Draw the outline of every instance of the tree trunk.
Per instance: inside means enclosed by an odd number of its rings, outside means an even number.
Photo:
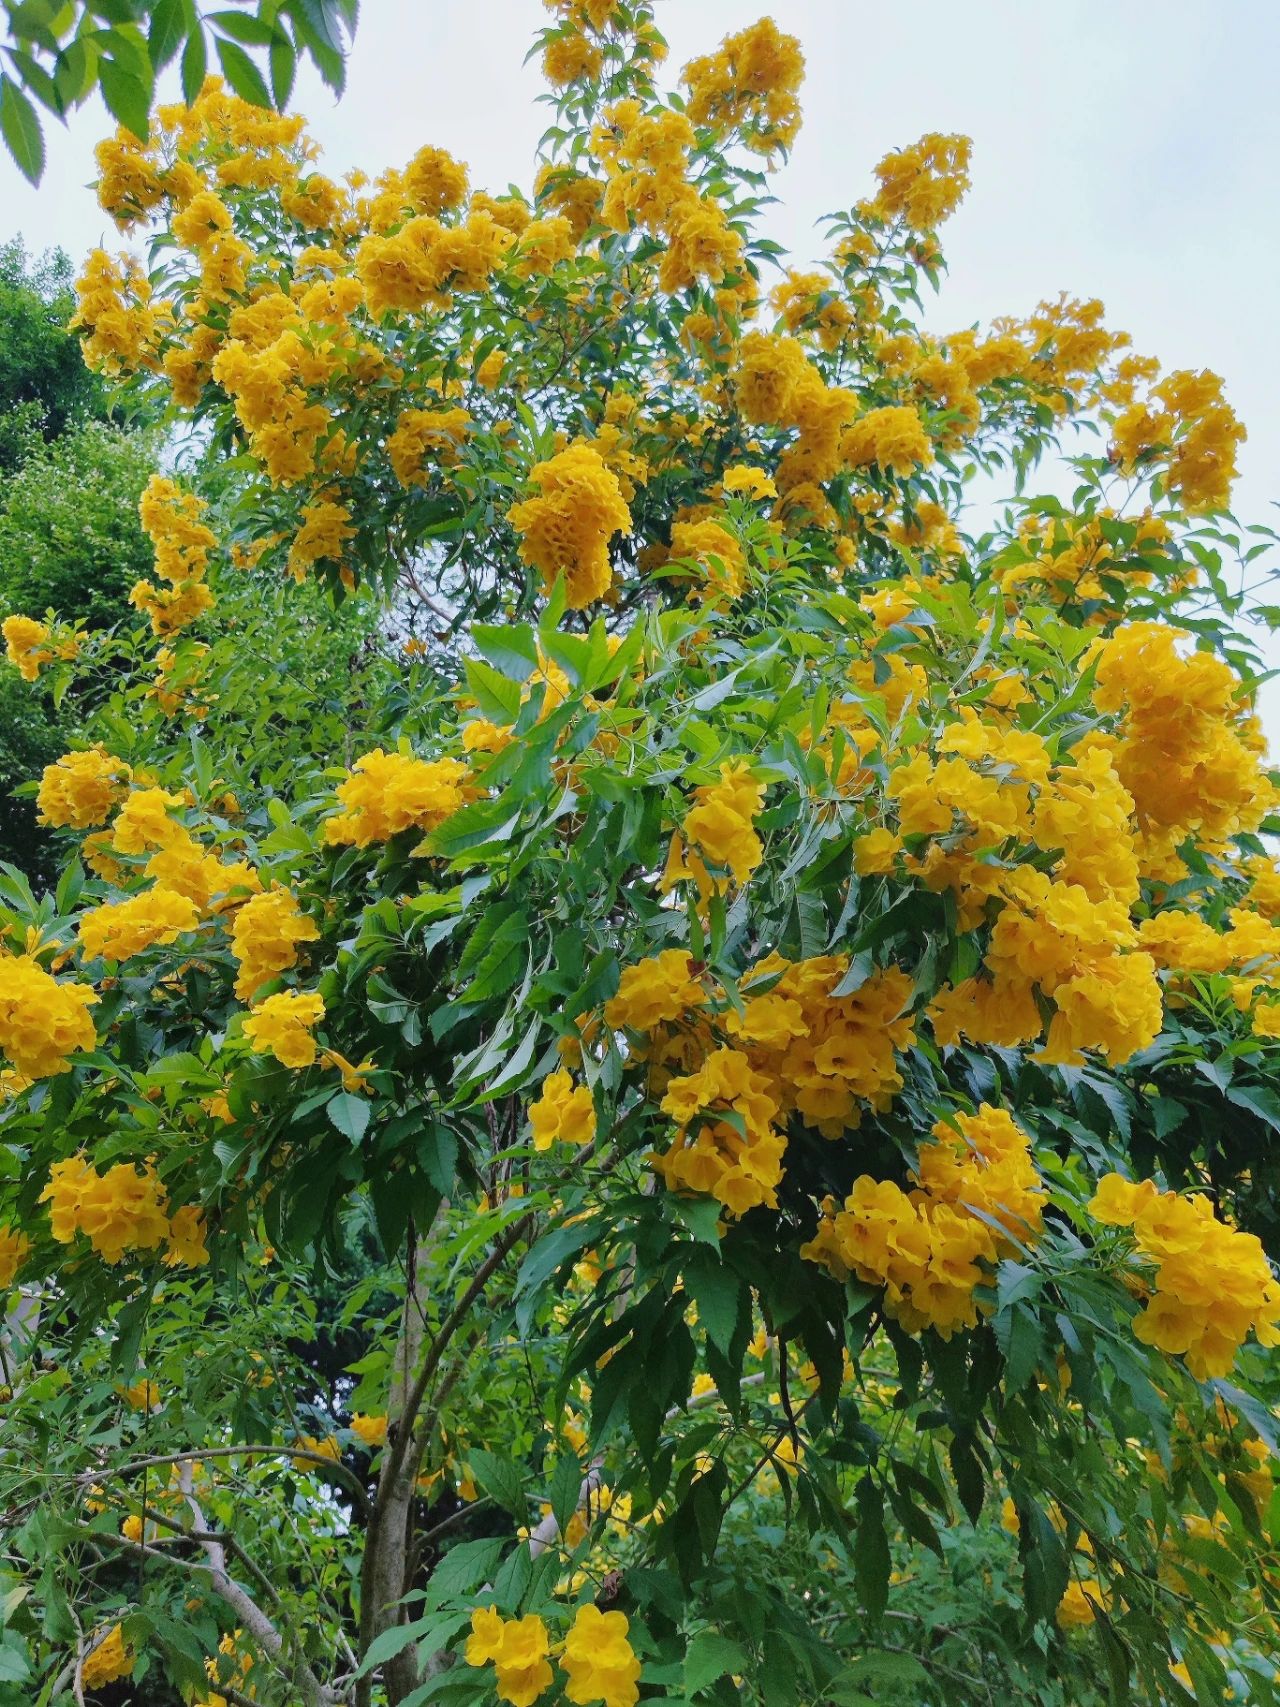
[[[404,1620],[404,1609],[398,1604],[409,1588],[408,1573],[412,1551],[414,1510],[420,1453],[411,1440],[416,1419],[404,1412],[422,1356],[428,1291],[427,1272],[434,1239],[434,1227],[418,1242],[411,1230],[408,1251],[409,1274],[388,1408],[388,1433],[374,1509],[367,1533],[361,1573],[361,1650],[363,1655],[375,1638]],[[423,1681],[412,1643],[380,1668],[390,1707],[395,1707]],[[364,1678],[356,1701],[362,1707],[370,1700],[372,1679]]]

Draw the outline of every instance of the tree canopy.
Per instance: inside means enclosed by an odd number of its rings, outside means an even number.
[[[800,125],[801,45],[765,18],[669,77],[649,6],[560,0],[539,38],[551,119],[527,187],[488,194],[438,145],[372,180],[320,172],[301,120],[250,103],[218,80],[99,149],[101,205],[148,251],[91,254],[76,285],[84,356],[128,404],[158,408],[202,449],[198,468],[152,476],[139,503],[154,562],[129,593],[141,631],[97,630],[74,608],[4,622],[9,661],[30,681],[112,674],[98,723],[34,785],[40,816],[67,840],[55,893],[0,873],[1,1279],[11,1288],[0,1470],[8,1578],[0,1695],[319,1707],[598,1703],[1269,1702],[1277,1697],[1277,1039],[1280,1035],[1280,817],[1253,698],[1261,668],[1248,635],[1276,535],[1229,512],[1241,427],[1216,376],[1141,355],[1094,301],[1058,296],[988,327],[924,333],[923,296],[943,279],[938,230],[970,189],[968,140],[935,133],[886,154],[803,270],[760,233],[770,177]]]

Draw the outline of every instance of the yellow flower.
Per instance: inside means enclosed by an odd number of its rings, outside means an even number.
[[[469,766],[450,758],[427,762],[377,748],[362,757],[337,791],[337,799],[345,810],[325,822],[325,836],[331,844],[366,847],[411,829],[430,830],[442,823],[467,801],[471,774]]]
[[[103,1636],[94,1636],[94,1645],[84,1658],[81,1669],[81,1680],[86,1688],[95,1689],[127,1676],[133,1668],[134,1657],[124,1644],[122,1627],[118,1622]]]
[[[565,1694],[570,1703],[585,1704],[600,1701],[607,1707],[633,1707],[639,1696],[638,1683],[641,1668],[628,1640],[629,1624],[625,1615],[617,1611],[602,1613],[592,1604],[579,1607],[566,1641],[561,1663],[568,1679]]]
[[[0,1225],[0,1294],[6,1293],[12,1285],[30,1250],[30,1241],[23,1232],[10,1226]]]
[[[232,932],[232,952],[241,965],[235,988],[238,998],[249,999],[265,983],[297,965],[299,943],[317,940],[319,932],[314,922],[302,914],[297,899],[288,889],[275,888],[252,897],[238,910]]]
[[[163,1259],[166,1266],[200,1267],[209,1261],[206,1245],[206,1228],[202,1211],[196,1205],[185,1205],[178,1209],[170,1219],[168,1234],[168,1248]]]
[[[80,752],[67,754],[44,769],[37,799],[41,821],[47,825],[86,829],[105,823],[116,805],[131,774],[130,766],[98,746]]]
[[[324,1003],[318,993],[289,991],[272,995],[256,1006],[243,1023],[243,1033],[257,1052],[270,1053],[285,1066],[299,1068],[310,1066],[316,1060],[317,1046],[311,1030],[324,1016]]]
[[[543,1621],[535,1615],[527,1615],[517,1620],[504,1620],[493,1608],[476,1608],[472,1614],[472,1632],[464,1651],[467,1664],[476,1668],[492,1662],[495,1668],[495,1687],[498,1698],[514,1707],[530,1707],[554,1679],[548,1659],[549,1637]]]
[[[534,1146],[538,1151],[546,1151],[556,1140],[580,1146],[594,1138],[596,1127],[595,1107],[590,1089],[586,1086],[574,1087],[570,1074],[562,1069],[553,1073],[544,1081],[539,1099],[532,1103],[529,1110]]]
[[[383,1415],[369,1415],[357,1413],[352,1416],[351,1429],[368,1449],[375,1449],[384,1445],[387,1437],[387,1417]]]
[[[38,1201],[51,1203],[51,1234],[59,1243],[71,1243],[79,1232],[86,1234],[95,1252],[110,1264],[118,1263],[127,1252],[155,1250],[168,1239],[170,1226],[163,1186],[149,1164],[139,1169],[130,1163],[119,1163],[99,1175],[82,1155],[51,1165],[49,1181]]]
[[[568,607],[578,610],[603,597],[613,580],[607,545],[614,535],[631,533],[631,518],[615,474],[607,467],[598,452],[585,445],[574,445],[532,468],[529,479],[539,492],[510,508],[508,517],[520,537],[520,559],[541,573],[545,590],[549,590],[559,574],[564,574]]]
[[[154,945],[174,944],[180,934],[194,930],[199,922],[196,908],[189,898],[159,884],[122,902],[105,904],[82,915],[77,929],[84,954],[90,959],[102,958],[116,962],[126,960]]]
[[[24,616],[16,615],[5,619],[0,629],[5,641],[8,660],[17,667],[25,680],[36,681],[41,666],[52,656],[45,644],[49,638],[49,630],[44,624]]]
[[[650,1032],[659,1024],[680,1019],[687,1010],[704,1005],[708,997],[701,983],[692,973],[693,961],[687,950],[671,949],[622,969],[617,993],[605,1005],[605,1019],[610,1027]]]
[[[33,958],[0,953],[0,1048],[9,1058],[20,1075],[29,1080],[53,1076],[69,1069],[69,1056],[77,1051],[93,1049],[96,1039],[95,1028],[87,1010],[98,1001],[97,993],[88,986],[56,981]]]

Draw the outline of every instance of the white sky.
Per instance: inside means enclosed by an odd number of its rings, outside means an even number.
[[[951,271],[931,322],[939,331],[1028,309],[1059,290],[1103,298],[1109,319],[1168,367],[1210,367],[1225,377],[1229,398],[1249,427],[1235,507],[1242,521],[1280,522],[1280,345],[1274,284],[1280,261],[1280,199],[1274,187],[1280,132],[1274,77],[1280,58],[1280,11],[1268,0],[1166,0],[1157,10],[1130,0],[925,0],[885,5],[833,0],[662,0],[657,18],[671,45],[670,72],[767,10],[802,42],[808,62],[804,126],[789,163],[776,177],[769,231],[803,263],[818,252],[814,221],[865,193],[880,155],[928,130],[962,131],[974,137],[973,191],[942,233]],[[366,0],[341,103],[304,73],[297,95],[332,173],[402,164],[425,142],[441,145],[469,163],[475,188],[529,187],[533,146],[548,121],[537,64],[521,65],[533,32],[548,17],[537,0]],[[48,134],[50,166],[37,192],[0,156],[0,239],[19,231],[32,249],[60,244],[76,258],[93,244],[120,245],[88,189],[92,144],[110,123],[96,104]],[[1279,683],[1266,693],[1269,724],[1280,731]]]

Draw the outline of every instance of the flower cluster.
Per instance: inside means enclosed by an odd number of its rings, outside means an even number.
[[[302,1068],[314,1064],[318,1049],[312,1031],[324,1016],[324,1001],[317,993],[288,991],[272,995],[254,1007],[243,1023],[243,1033],[257,1052],[273,1054],[278,1061],[291,1068]]]
[[[1218,1220],[1209,1197],[1161,1192],[1148,1180],[1135,1184],[1114,1173],[1102,1178],[1088,1208],[1102,1224],[1132,1228],[1136,1252],[1155,1267],[1154,1289],[1133,1325],[1136,1335],[1146,1343],[1184,1358],[1198,1380],[1228,1375],[1239,1350],[1252,1330],[1262,1346],[1280,1345],[1280,1290],[1259,1240]]]
[[[85,1655],[80,1667],[80,1682],[86,1689],[96,1689],[128,1676],[133,1668],[135,1656],[124,1643],[122,1627],[118,1622],[104,1634],[93,1638],[93,1645]]]
[[[388,753],[378,747],[358,760],[348,777],[337,789],[337,800],[345,810],[325,821],[325,836],[331,844],[364,847],[387,840],[410,829],[428,831],[440,825],[469,799],[470,769],[452,757],[427,762],[398,752]]]
[[[997,1259],[1037,1238],[1041,1227],[1041,1188],[1025,1135],[1006,1112],[983,1104],[973,1116],[959,1116],[955,1128],[942,1121],[933,1128],[935,1144],[921,1146],[914,1176],[918,1188],[906,1193],[892,1181],[859,1176],[842,1208],[826,1199],[817,1233],[800,1253],[843,1279],[852,1274],[867,1284],[885,1287],[885,1309],[911,1333],[931,1328],[945,1336],[978,1323],[978,1305],[973,1294]]]
[[[604,597],[613,581],[607,546],[612,536],[631,532],[631,518],[616,477],[591,446],[576,444],[532,468],[529,479],[539,492],[510,508],[508,516],[520,537],[520,559],[539,572],[547,589],[563,573],[567,604],[577,610]]]
[[[716,53],[695,59],[685,66],[682,78],[689,90],[688,113],[691,123],[724,131],[738,131],[749,148],[766,155],[790,146],[797,134],[801,117],[798,93],[803,79],[804,61],[797,38],[781,33],[772,19],[765,17],[748,28],[725,38]]]
[[[68,753],[44,769],[37,797],[37,805],[41,821],[46,825],[84,830],[105,823],[121,799],[132,773],[129,766],[99,745],[80,752]]]
[[[708,1055],[695,1073],[670,1079],[660,1107],[677,1125],[676,1140],[667,1152],[651,1158],[669,1189],[711,1194],[735,1217],[760,1204],[777,1207],[776,1188],[782,1177],[786,1138],[775,1126],[780,1111],[766,1078],[753,1070],[748,1056],[737,1050],[722,1046]]]
[[[0,1225],[0,1294],[7,1293],[30,1251],[30,1241],[23,1232],[13,1227]]]
[[[691,880],[704,897],[719,887],[716,873],[728,873],[737,884],[747,883],[763,857],[763,848],[753,823],[763,807],[764,789],[744,763],[734,761],[721,766],[720,781],[695,789],[694,804],[684,817],[681,833],[673,838],[663,882],[668,889],[678,881]]]
[[[901,220],[916,232],[931,232],[954,212],[970,187],[969,166],[972,148],[969,137],[930,133],[909,147],[888,154],[875,169],[880,187],[869,208],[873,216],[885,221]]]
[[[199,519],[206,506],[195,494],[182,491],[172,480],[154,474],[140,500],[139,511],[143,529],[155,548],[155,571],[169,586],[158,587],[148,580],[138,580],[130,594],[130,602],[149,615],[154,634],[168,636],[190,625],[214,606],[214,596],[205,581],[209,552],[217,542],[214,533]]]
[[[628,1619],[620,1612],[601,1613],[594,1605],[579,1607],[558,1659],[565,1674],[564,1699],[583,1707],[602,1702],[603,1707],[633,1707],[639,1697],[640,1664],[630,1644]],[[506,1621],[495,1609],[484,1607],[472,1611],[472,1632],[465,1646],[465,1660],[472,1668],[493,1664],[497,1697],[512,1707],[530,1707],[553,1681],[551,1637],[543,1620],[534,1614]]]
[[[534,1146],[538,1151],[546,1151],[556,1140],[579,1146],[590,1141],[595,1134],[596,1120],[593,1098],[590,1089],[585,1086],[574,1087],[570,1073],[559,1069],[544,1081],[539,1098],[530,1105],[529,1114]]]
[[[97,993],[88,986],[56,980],[30,955],[14,956],[0,949],[0,1047],[22,1077],[32,1080],[53,1076],[69,1069],[69,1056],[80,1050],[92,1050],[96,1041],[95,1027],[88,1011],[98,1000]]]
[[[477,1668],[492,1663],[495,1671],[495,1687],[498,1698],[514,1707],[530,1707],[554,1679],[549,1659],[550,1639],[545,1623],[537,1615],[527,1615],[518,1619],[506,1620],[493,1608],[477,1608],[472,1614],[472,1633],[464,1647],[467,1665]]]
[[[319,932],[314,922],[301,912],[296,896],[290,890],[278,887],[250,897],[237,911],[231,934],[232,952],[241,965],[236,982],[236,994],[243,1000],[249,1000],[262,985],[277,978],[297,964],[299,943],[317,940]]]
[[[1197,373],[1177,370],[1152,387],[1148,400],[1131,404],[1113,421],[1112,455],[1127,474],[1161,460],[1165,461],[1167,486],[1178,494],[1189,513],[1227,508],[1236,472],[1236,451],[1248,435],[1225,399],[1221,378],[1207,370]]]
[[[1096,676],[1095,703],[1101,711],[1118,714],[1111,748],[1118,777],[1131,795],[1144,830],[1143,864],[1153,875],[1176,878],[1183,870],[1176,848],[1191,833],[1211,847],[1242,831],[1255,831],[1275,801],[1275,790],[1261,770],[1262,741],[1237,677],[1223,660],[1205,651],[1179,652],[1184,633],[1167,623],[1137,622],[1124,625],[1094,645],[1091,658]]]
[[[39,1200],[50,1204],[51,1233],[56,1241],[69,1245],[81,1233],[87,1236],[94,1251],[107,1263],[118,1263],[128,1251],[154,1251],[167,1244],[166,1264],[198,1267],[206,1261],[203,1218],[194,1206],[183,1206],[170,1218],[164,1186],[149,1164],[139,1170],[133,1163],[118,1163],[99,1174],[82,1154],[51,1165],[49,1180]]]
[[[105,904],[82,915],[77,929],[84,955],[91,959],[101,958],[112,961],[124,961],[156,944],[172,944],[180,934],[196,929],[199,921],[198,909],[190,898],[160,884],[122,901]]]
[[[56,638],[46,624],[22,615],[7,617],[0,626],[0,631],[6,643],[6,657],[19,671],[25,681],[35,682],[42,666],[55,660],[74,658],[78,649],[78,641],[74,634]]]

